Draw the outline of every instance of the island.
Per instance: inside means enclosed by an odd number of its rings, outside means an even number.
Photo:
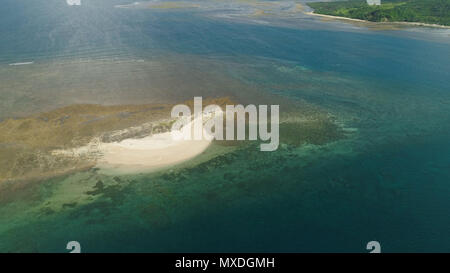
[[[313,9],[315,14],[341,17],[376,22],[401,22],[420,23],[434,25],[450,26],[450,0],[382,0],[380,5],[369,5],[366,0],[350,0],[346,1],[324,2],[307,3]]]

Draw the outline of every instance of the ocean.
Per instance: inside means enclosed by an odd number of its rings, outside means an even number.
[[[214,143],[205,154],[190,162],[157,172],[128,175],[111,175],[95,168],[37,181],[19,186],[10,183],[0,194],[0,252],[66,252],[67,241],[80,241],[83,252],[366,252],[367,241],[379,241],[383,252],[450,252],[450,30],[414,27],[378,28],[335,21],[326,21],[298,12],[283,13],[294,4],[290,1],[282,1],[268,15],[256,16],[257,3],[243,4],[237,1],[226,4],[219,1],[145,2],[135,5],[127,0],[81,0],[81,6],[70,6],[63,0],[3,0],[0,9],[0,120],[23,117],[69,105],[86,103],[101,104],[179,103],[197,96],[210,97],[230,96],[246,104],[280,104],[280,113],[296,120],[303,118],[299,113],[332,117],[345,133],[337,138],[326,135],[328,131],[320,131],[310,139],[332,139],[332,141],[312,141],[298,145],[289,141],[284,142],[282,129],[280,148],[275,152],[262,152],[253,143],[234,149]],[[293,131],[287,138],[295,140],[296,134],[315,133]]]

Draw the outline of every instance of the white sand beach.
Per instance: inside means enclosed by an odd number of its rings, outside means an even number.
[[[128,139],[121,142],[101,144],[98,149],[102,155],[98,161],[97,166],[103,169],[108,169],[112,171],[123,173],[132,173],[142,171],[149,171],[183,162],[192,158],[202,153],[210,144],[211,140],[174,140],[169,132],[155,135],[140,139]]]
[[[194,119],[175,132],[167,132],[154,134],[141,138],[129,138],[121,141],[108,143],[102,142],[98,138],[92,141],[89,145],[73,149],[52,151],[54,155],[59,155],[85,158],[96,161],[96,167],[110,172],[124,174],[128,173],[145,172],[151,171],[180,163],[195,157],[205,151],[214,139],[203,129],[203,138],[199,140],[191,140],[194,126],[196,119]]]
[[[138,139],[126,139],[120,142],[106,143],[99,144],[99,150],[101,157],[96,165],[100,168],[122,173],[133,173],[141,171],[149,171],[169,166],[186,161],[200,154],[207,149],[213,139],[204,129],[202,133],[204,137],[200,140],[191,140],[195,121],[201,121],[202,117],[198,117],[188,123],[178,131],[161,133]]]

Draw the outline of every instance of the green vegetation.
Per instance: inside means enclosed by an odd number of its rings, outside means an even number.
[[[313,8],[315,13],[329,15],[358,19],[377,22],[418,22],[423,23],[445,25],[450,26],[450,0],[382,0],[381,6],[371,6],[367,5],[366,0],[351,0],[347,1],[309,3],[307,4]]]

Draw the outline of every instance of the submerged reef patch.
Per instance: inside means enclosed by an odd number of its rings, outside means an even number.
[[[94,167],[97,155],[89,152],[89,145],[95,145],[96,141],[112,142],[130,138],[139,138],[169,130],[171,122],[170,113],[172,105],[166,104],[126,105],[108,106],[83,104],[84,105],[73,105],[23,118],[9,118],[0,122],[0,182],[15,180],[25,180],[50,177],[79,169]],[[67,153],[55,153],[54,150],[74,151],[78,148],[88,146],[86,151],[73,152],[69,157]],[[211,101],[219,105],[227,103],[228,99],[216,99]]]

